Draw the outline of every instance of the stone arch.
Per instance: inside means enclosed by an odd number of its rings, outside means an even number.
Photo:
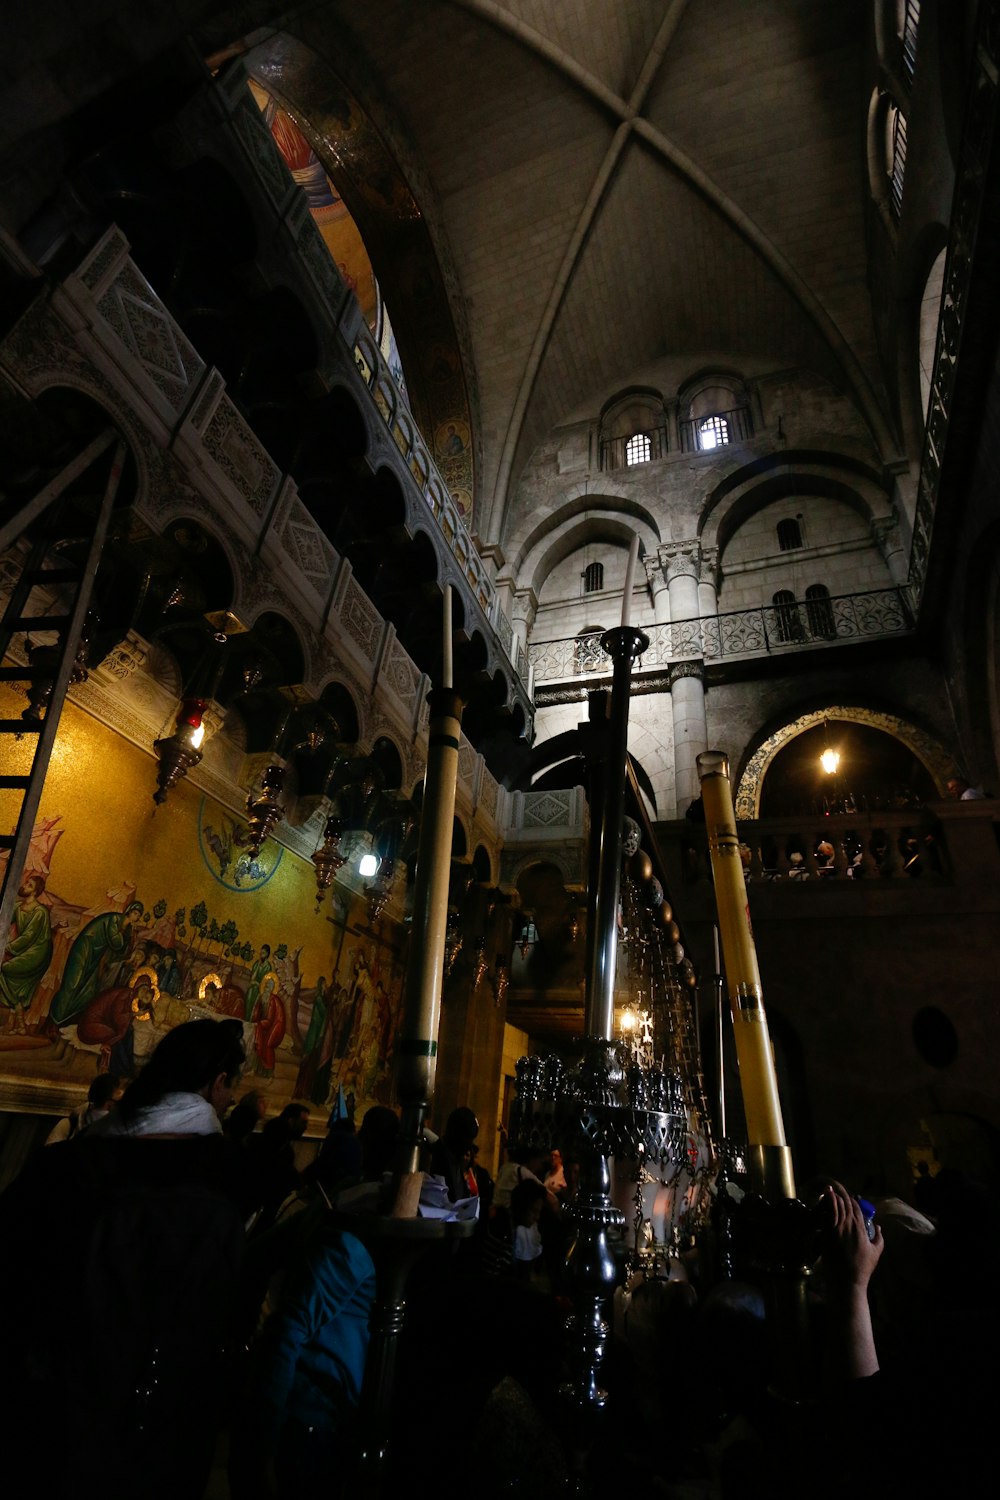
[[[130,503],[135,509],[149,508],[152,489],[146,446],[149,438],[143,425],[110,385],[103,386],[70,368],[45,370],[38,379],[19,375],[34,400],[50,395],[56,398],[61,390],[71,391],[83,396],[103,411],[127,446],[135,471],[135,491]],[[75,356],[76,350],[66,349],[67,362]]]
[[[663,457],[667,450],[667,434],[668,415],[662,393],[654,387],[632,386],[620,391],[602,406],[598,426],[599,462],[602,471],[631,466],[635,462],[646,462]],[[645,438],[644,455],[640,460],[627,456],[626,443],[630,447],[632,438]]]
[[[635,532],[639,533],[647,554],[655,554],[660,542],[659,529],[650,515],[639,507],[632,508],[641,514],[629,514],[622,509],[596,508],[592,501],[584,513],[578,512],[559,521],[527,551],[519,571],[518,588],[530,587],[539,596],[547,577],[557,565],[574,552],[591,543],[602,542],[627,549]]]
[[[463,814],[457,808],[453,819],[452,834],[452,858],[464,861],[468,860],[470,844],[471,824],[467,814]]]
[[[304,683],[311,679],[311,654],[310,645],[300,623],[292,618],[290,612],[282,607],[276,607],[274,599],[264,599],[254,611],[246,617],[245,623],[253,630],[265,616],[273,617],[286,627],[293,638],[301,659],[301,676],[298,681]]]
[[[361,714],[358,703],[359,693],[357,686],[343,673],[334,672],[324,674],[319,681],[316,694],[316,701],[331,713],[338,724],[344,743],[357,744],[360,734]],[[340,704],[344,705],[343,711],[337,712]]]
[[[696,372],[683,383],[678,392],[680,447],[685,451],[697,452],[703,450],[718,451],[728,445],[747,441],[753,434],[753,421],[749,391],[743,375],[729,367],[711,366]],[[719,420],[723,435],[718,441],[706,442],[699,432],[700,424]]]
[[[231,592],[231,608],[245,624],[249,623],[248,617],[242,613],[243,597],[248,560],[246,553],[229,532],[218,524],[219,519],[200,503],[200,498],[190,494],[180,497],[175,505],[157,512],[158,534],[162,539],[171,527],[186,521],[206,535],[224,556],[229,569]],[[199,503],[190,503],[196,497]]]
[[[890,205],[889,179],[886,169],[885,139],[890,108],[896,107],[891,97],[883,88],[876,86],[869,101],[866,125],[866,155],[869,191],[878,213],[894,242],[896,235],[896,225]]]
[[[891,501],[875,470],[863,461],[845,454],[800,450],[772,456],[734,469],[708,495],[698,528],[703,548],[717,548],[721,554],[739,526],[759,510],[781,498],[812,495],[841,500],[868,523],[892,517]]]
[[[506,873],[505,880],[508,887],[517,887],[523,876],[533,869],[551,866],[560,874],[566,888],[578,888],[578,876],[571,860],[554,849],[547,849],[543,857],[537,852],[528,853]]]
[[[407,779],[406,756],[398,741],[396,734],[389,731],[385,725],[381,724],[367,752],[376,762],[387,778],[386,789],[396,792],[401,790]],[[392,760],[393,753],[396,759]]]
[[[472,866],[479,884],[489,886],[494,883],[494,871],[495,863],[485,843],[481,839],[475,846],[472,858]]]
[[[840,719],[868,726],[888,734],[903,743],[925,767],[943,797],[947,780],[956,770],[953,757],[936,739],[920,727],[892,712],[838,703],[805,712],[766,735],[746,759],[739,776],[734,799],[737,819],[758,819],[763,783],[768,769],[778,752],[799,735],[828,719]]]
[[[655,551],[661,540],[660,529],[652,512],[625,494],[615,494],[613,485],[602,479],[602,493],[582,493],[568,500],[526,532],[522,540],[512,537],[509,553],[510,561],[504,575],[514,578],[517,588],[537,587],[533,579],[545,576],[544,560],[551,567],[580,545],[585,545],[588,537],[566,543],[566,537],[574,535],[577,527],[586,522],[609,522],[631,534],[637,530],[648,552]],[[552,549],[561,546],[562,550],[555,557],[551,556]]]

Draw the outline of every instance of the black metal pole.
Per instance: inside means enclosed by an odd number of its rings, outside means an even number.
[[[592,914],[593,939],[586,997],[586,1036],[610,1041],[613,1035],[614,999],[618,936],[618,911],[620,892],[622,827],[625,812],[627,739],[632,661],[649,647],[649,638],[635,627],[625,626],[606,632],[601,643],[613,661],[612,693],[597,858],[597,884]]]

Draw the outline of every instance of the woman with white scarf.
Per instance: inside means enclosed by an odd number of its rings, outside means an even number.
[[[235,1020],[197,1020],[169,1031],[124,1095],[114,1115],[70,1142],[42,1151],[0,1202],[0,1233],[13,1263],[30,1272],[32,1291],[12,1313],[13,1419],[28,1442],[41,1492],[55,1500],[104,1500],[110,1473],[118,1490],[153,1500],[197,1500],[207,1481],[225,1390],[233,1381],[231,1357],[238,1340],[239,1282],[246,1219],[256,1206],[241,1151],[221,1133],[221,1120],[243,1067],[242,1025]]]

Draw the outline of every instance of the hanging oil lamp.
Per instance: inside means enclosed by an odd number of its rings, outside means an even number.
[[[285,768],[277,763],[271,763],[262,773],[259,783],[259,790],[251,789],[247,799],[248,829],[249,839],[247,849],[248,857],[255,860],[259,855],[264,843],[281,820],[284,810],[279,799],[284,786]]]
[[[207,698],[188,697],[183,699],[175,721],[174,733],[170,736],[156,740],[153,746],[159,759],[158,788],[152,798],[157,805],[162,805],[173,788],[192,769],[200,763],[205,732],[204,715],[207,705]]]
[[[331,815],[326,819],[321,840],[312,858],[316,874],[316,909],[318,913],[324,897],[335,877],[346,861],[346,857],[340,850],[340,839],[343,832],[343,821],[338,817]]]

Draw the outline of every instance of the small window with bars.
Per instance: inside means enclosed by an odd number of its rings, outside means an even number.
[[[591,593],[601,591],[604,586],[604,573],[603,564],[599,562],[592,562],[586,568],[583,575],[585,593]]]
[[[786,590],[780,590],[773,595],[774,621],[778,641],[784,643],[803,640],[804,632],[798,606],[793,592]]]
[[[912,83],[915,71],[918,32],[920,16],[920,0],[906,0],[902,37],[902,50],[903,68],[907,81]]]
[[[730,434],[729,423],[726,417],[716,414],[708,417],[699,424],[698,431],[699,448],[703,450],[710,450],[728,444],[730,440]]]
[[[649,434],[644,432],[637,432],[630,437],[626,445],[625,461],[627,466],[648,463],[651,459],[651,443]]]
[[[802,548],[803,542],[799,521],[794,518],[786,518],[777,523],[776,531],[779,547],[781,551],[793,550]]]
[[[889,156],[890,197],[894,215],[898,219],[901,213],[905,176],[907,135],[906,118],[898,108],[891,106],[887,125]]]
[[[808,587],[805,594],[807,619],[810,635],[815,639],[834,639],[836,634],[833,610],[828,588],[821,584],[815,584]]]

